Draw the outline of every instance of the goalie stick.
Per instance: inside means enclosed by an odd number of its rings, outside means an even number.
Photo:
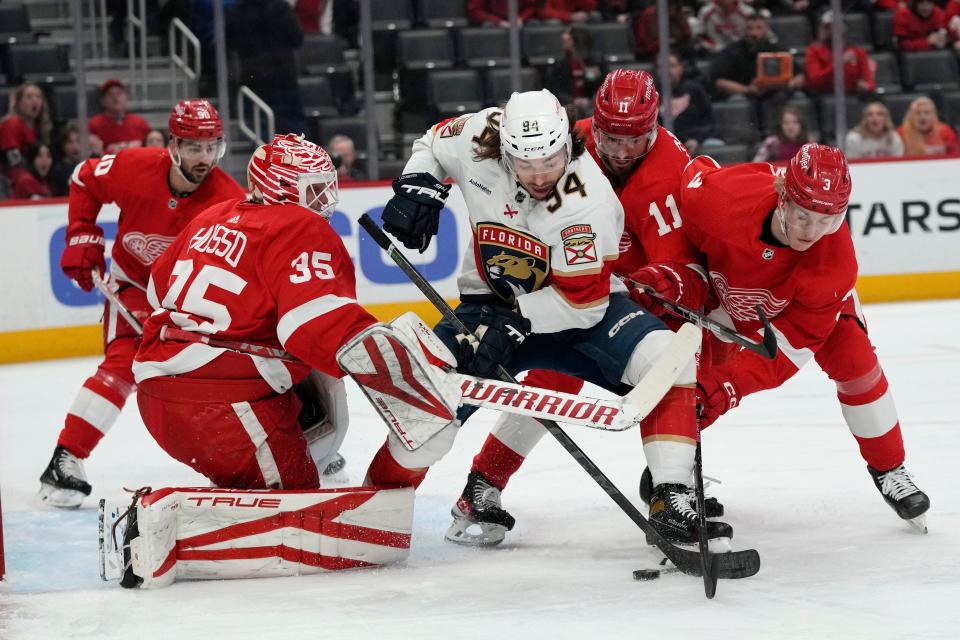
[[[704,573],[700,553],[678,547],[665,539],[573,440],[554,420],[539,420],[548,431],[622,510],[647,536],[664,555],[683,573],[701,577]],[[390,240],[380,227],[366,213],[359,218],[359,224],[401,269],[429,300],[459,331],[468,332],[467,328],[440,295]],[[749,577],[759,572],[760,560],[757,550],[744,550],[712,555],[716,576],[731,579]],[[505,380],[514,381],[513,376],[501,365],[497,373]]]
[[[750,351],[769,359],[775,359],[778,348],[775,331],[763,311],[759,306],[754,307],[763,326],[762,342],[757,343],[739,333],[732,330],[721,323],[703,315],[694,310],[661,295],[657,291],[646,285],[632,280],[627,281],[657,300],[660,304],[673,313],[690,322],[713,333],[719,337],[729,340]]]

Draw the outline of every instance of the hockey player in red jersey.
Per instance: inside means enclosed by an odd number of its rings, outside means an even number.
[[[243,196],[242,188],[216,165],[224,153],[223,126],[216,109],[206,100],[183,100],[173,107],[169,119],[170,142],[167,149],[136,148],[86,161],[77,166],[71,180],[65,248],[60,262],[64,273],[86,291],[93,289],[92,270],[106,271],[104,234],[95,221],[103,204],[116,203],[121,212],[111,255],[110,281],[122,303],[142,321],[150,311],[145,292],[151,266],[192,218],[214,203]],[[130,366],[140,337],[107,301],[103,317],[104,357],[95,374],[86,380],[68,412],[51,461],[41,477],[40,497],[46,504],[75,509],[91,491],[82,464],[115,421],[135,385]]]
[[[686,149],[668,130],[657,124],[659,97],[652,76],[645,71],[615,70],[609,73],[595,96],[593,117],[577,121],[577,129],[585,137],[586,147],[614,189],[625,212],[625,230],[620,242],[619,257],[614,269],[615,273],[628,274],[651,262],[659,262],[662,266],[638,272],[637,277],[648,277],[651,282],[661,279],[664,270],[688,272],[683,281],[691,283],[682,299],[689,301],[704,297],[707,285],[705,274],[697,263],[681,264],[673,262],[674,256],[685,254],[685,241],[679,231],[678,204],[681,174],[690,159]],[[446,534],[447,541],[470,545],[491,545],[500,543],[515,520],[501,508],[500,493],[546,431],[536,420],[513,414],[502,414],[473,462],[467,483],[453,510],[454,521]],[[645,454],[654,467],[663,457],[658,450],[673,446],[674,435],[657,425],[662,416],[656,411],[641,424]],[[555,371],[532,370],[524,378],[524,384],[576,393],[581,390],[584,381]],[[666,411],[679,390],[673,389],[666,397],[660,411]],[[665,497],[671,487],[665,483],[659,492]],[[467,533],[469,525],[478,525],[479,533]],[[647,308],[655,308],[646,300],[642,300]],[[495,517],[504,524],[488,522]]]
[[[929,498],[914,484],[904,466],[903,440],[892,395],[866,330],[866,323],[856,296],[857,263],[851,236],[843,223],[852,186],[846,160],[840,149],[807,143],[782,171],[764,162],[721,168],[708,157],[697,158],[684,171],[680,201],[684,234],[710,274],[712,315],[745,335],[757,334],[760,325],[755,309],[758,304],[771,320],[778,337],[779,353],[771,361],[707,335],[702,356],[698,400],[702,406],[701,423],[705,428],[739,403],[745,395],[780,386],[813,357],[836,384],[843,415],[860,448],[870,474],[883,497],[899,516],[926,530],[921,517],[929,508]],[[666,296],[676,298],[675,291],[656,286]]]

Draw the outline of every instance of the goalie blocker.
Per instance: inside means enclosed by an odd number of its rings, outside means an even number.
[[[100,501],[100,570],[103,580],[119,580],[122,587],[164,588],[178,579],[224,579],[273,577],[308,574],[322,571],[386,565],[406,559],[411,541],[414,489],[363,487],[304,491],[259,491],[195,488],[141,489],[128,510]]]

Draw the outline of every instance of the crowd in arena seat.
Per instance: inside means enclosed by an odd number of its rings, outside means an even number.
[[[833,19],[829,0],[670,0],[666,19],[670,51],[671,114],[675,133],[693,154],[706,153],[726,162],[781,158],[806,140],[843,144],[851,158],[903,157],[960,153],[955,130],[960,122],[960,0],[842,0],[843,20]],[[226,1],[231,95],[241,83],[252,87],[274,108],[280,129],[305,131],[311,139],[336,147],[344,181],[367,179],[366,120],[362,113],[358,0],[230,0]],[[389,129],[379,120],[381,178],[401,171],[412,139],[437,120],[506,101],[511,89],[508,0],[370,0],[373,22],[374,82],[381,108],[387,95],[394,116]],[[0,105],[9,105],[0,122],[0,197],[38,198],[65,195],[71,168],[81,159],[73,77],[64,46],[40,43],[23,5],[4,0],[0,12]],[[593,94],[606,72],[621,67],[657,72],[660,28],[655,0],[519,0],[522,90],[546,87],[588,116]],[[121,79],[88,88],[90,150],[97,155],[140,144],[165,145],[165,131],[153,129],[129,108],[129,95]],[[148,18],[157,34],[174,17],[181,17],[201,38],[206,60],[213,60],[210,0],[148,1]],[[838,105],[834,94],[832,34],[841,29],[845,102]],[[834,118],[838,108],[846,113],[847,131],[838,141]],[[211,97],[215,83],[206,64],[200,94]],[[114,50],[123,52],[125,32],[113,29]],[[112,14],[122,18],[125,2],[109,3]]]

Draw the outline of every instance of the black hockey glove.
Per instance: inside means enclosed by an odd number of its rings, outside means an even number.
[[[508,365],[515,351],[532,331],[530,321],[512,308],[501,306],[483,306],[480,323],[473,335],[458,335],[457,339],[459,343],[458,370],[463,373],[486,378],[496,377],[495,372],[498,365]]]
[[[437,232],[439,216],[450,189],[450,185],[444,185],[427,172],[405,174],[395,179],[392,184],[395,195],[387,203],[382,214],[383,228],[409,249],[416,249],[422,254],[429,245],[432,238]]]

